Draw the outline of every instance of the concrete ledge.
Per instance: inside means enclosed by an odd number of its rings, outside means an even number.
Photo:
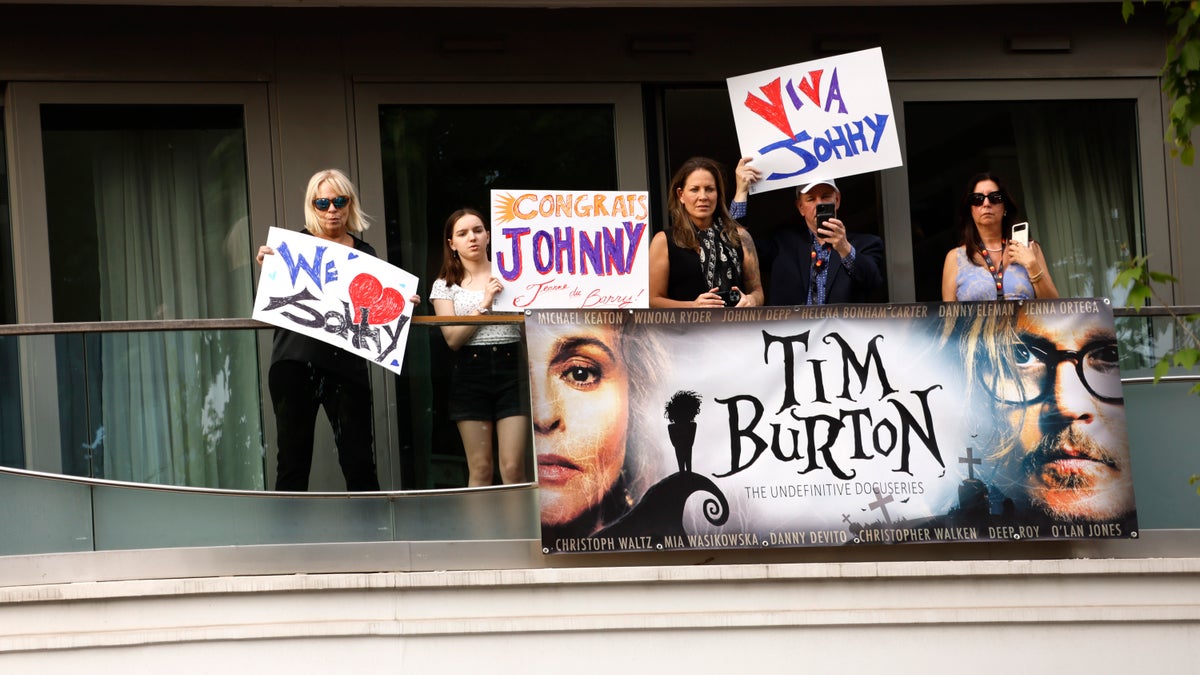
[[[279,641],[382,638],[447,641],[469,650],[502,637],[513,645],[532,635],[549,644],[559,636],[578,634],[604,640],[603,634],[681,633],[701,642],[706,631],[835,631],[838,640],[878,640],[892,632],[936,626],[950,634],[970,628],[1025,626],[1035,632],[1059,625],[1109,641],[1139,625],[1171,626],[1163,635],[1200,637],[1200,558],[1157,559],[858,562],[584,568],[274,575],[47,584],[0,589],[0,654],[87,653],[97,648],[135,647],[141,650],[200,643],[237,652],[283,646]]]
[[[537,539],[441,541],[403,541],[165,548],[0,556],[0,584],[4,587],[106,581],[300,574],[498,570],[648,567],[669,569],[697,566],[808,563],[922,563],[949,562],[961,570],[965,563],[1012,560],[1045,561],[1100,559],[1130,560],[1200,558],[1200,530],[1143,530],[1138,540],[1097,540],[1058,542],[1001,542],[812,548],[749,549],[543,556]]]

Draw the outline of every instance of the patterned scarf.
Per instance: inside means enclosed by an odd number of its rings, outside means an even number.
[[[739,286],[742,278],[742,266],[738,248],[731,243],[723,230],[721,220],[715,217],[711,226],[706,229],[695,228],[699,246],[699,257],[704,275],[710,288],[717,288],[722,291],[728,291],[734,286]]]

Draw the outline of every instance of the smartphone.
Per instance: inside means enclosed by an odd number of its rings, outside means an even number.
[[[816,217],[816,226],[818,234],[818,238],[823,240],[820,234],[822,228],[826,221],[835,216],[835,204],[831,202],[821,203],[816,204],[815,219]]]
[[[1021,222],[1013,225],[1012,228],[1011,239],[1020,243],[1028,247],[1029,239],[1028,230],[1029,226],[1029,222]]]

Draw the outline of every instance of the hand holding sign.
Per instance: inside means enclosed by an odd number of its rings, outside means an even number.
[[[376,363],[396,373],[400,373],[412,312],[421,299],[411,290],[417,287],[416,277],[371,255],[361,255],[352,248],[303,233],[270,228],[267,245],[260,248],[262,269],[253,318],[326,342]]]
[[[902,162],[881,50],[876,48],[730,78],[727,82],[734,119],[742,154],[751,158],[764,179],[749,183],[750,194],[807,183],[817,178],[836,178],[900,166]]]

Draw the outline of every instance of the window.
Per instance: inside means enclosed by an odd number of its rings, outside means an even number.
[[[961,233],[954,219],[969,177],[987,170],[1002,176],[1022,209],[1020,219],[1030,221],[1031,237],[1041,244],[1053,279],[1063,297],[1089,297],[1121,295],[1112,286],[1119,261],[1143,252],[1142,185],[1138,167],[1137,112],[1135,100],[1048,100],[985,102],[912,102],[905,104],[905,120],[916,300],[939,301],[942,263],[945,253],[961,243]],[[1123,304],[1123,297],[1114,297],[1117,306]]]
[[[659,172],[664,178],[660,189],[651,198],[657,200],[655,213],[665,213],[666,206],[660,199],[675,171],[690,157],[699,155],[709,157],[721,163],[724,168],[731,197],[734,184],[733,172],[741,156],[727,88],[689,88],[671,87],[660,90],[661,109],[659,131],[663,140],[663,156],[666,162]],[[883,238],[879,180],[879,173],[875,172],[837,179],[843,197],[839,215],[851,231],[877,235]],[[768,238],[782,228],[803,227],[802,219],[797,211],[794,191],[789,188],[761,193],[750,198],[747,216],[741,221],[758,240]],[[769,291],[771,272],[765,265],[761,275],[765,290]],[[883,303],[888,297],[885,269],[885,286],[874,300]],[[661,229],[666,220],[664,216],[656,230]]]
[[[252,299],[245,145],[241,106],[111,105],[46,104],[41,109],[49,241],[70,242],[51,257],[51,289],[55,321],[107,321],[250,316]],[[151,483],[252,488],[262,486],[261,457],[245,460],[245,438],[262,438],[258,412],[258,377],[254,335],[248,331],[183,332],[62,335],[57,344],[63,473]]]
[[[566,189],[617,190],[618,184],[613,105],[609,104],[487,104],[479,105],[381,105],[379,115],[388,260],[422,278],[425,298],[442,262],[442,234],[446,217],[465,205],[489,213],[491,189]],[[401,460],[412,462],[400,469],[406,487],[460,487],[466,485],[466,466],[457,429],[446,416],[450,355],[438,329],[412,331],[406,353],[406,373],[396,381],[400,412]],[[423,311],[433,314],[427,300]]]
[[[647,186],[640,88],[630,85],[524,84],[418,84],[358,83],[355,88],[359,188],[368,212],[385,217],[385,227],[371,228],[367,237],[380,251],[387,249],[389,261],[421,277],[423,288],[418,314],[434,314],[427,295],[441,265],[441,234],[446,217],[460,206],[471,206],[487,213],[490,188],[511,186],[532,189],[585,186],[590,189],[645,190]],[[410,335],[403,376],[372,379],[377,401],[387,399],[375,409],[391,411],[386,417],[377,414],[376,441],[381,481],[390,475],[393,490],[465,486],[466,467],[457,430],[446,418],[447,350],[438,328],[416,327]],[[385,230],[386,242],[379,241],[379,230]]]
[[[11,198],[22,237],[14,238],[14,287],[19,320],[31,323],[249,317],[256,269],[251,253],[262,232],[253,232],[252,221],[273,222],[274,201],[270,178],[265,89],[262,85],[177,85],[13,83],[8,86],[9,157],[21,179]],[[23,440],[27,469],[159,484],[245,489],[264,488],[263,406],[259,383],[259,337],[255,331],[112,332],[26,337],[19,344]]]
[[[24,459],[19,368],[18,338],[0,336],[0,371],[6,374],[0,378],[0,465],[21,468],[25,465]],[[4,128],[0,124],[0,324],[17,323],[14,287],[12,236]],[[0,106],[0,120],[5,110]]]

